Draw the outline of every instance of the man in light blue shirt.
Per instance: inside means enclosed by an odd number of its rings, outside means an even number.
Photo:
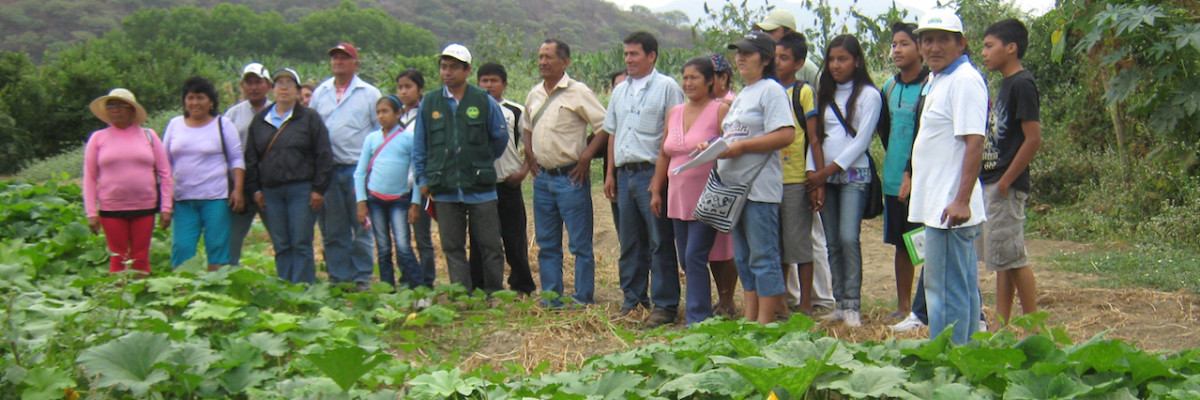
[[[504,258],[495,187],[497,177],[494,161],[503,154],[510,138],[503,112],[496,100],[484,90],[467,82],[471,69],[471,55],[467,48],[459,44],[450,44],[439,55],[439,74],[445,86],[426,93],[420,104],[414,128],[414,176],[422,194],[431,197],[434,203],[443,252],[446,258],[451,283],[462,284],[468,292],[478,288],[490,293],[503,289]],[[473,281],[465,247],[468,228],[473,255],[481,257],[482,282]]]
[[[325,195],[325,203],[318,216],[324,245],[324,255],[331,283],[354,282],[358,291],[366,291],[374,269],[373,240],[366,228],[357,222],[357,207],[354,190],[353,175],[364,141],[368,134],[381,128],[375,118],[375,106],[381,95],[380,90],[355,75],[359,65],[357,48],[347,43],[341,43],[328,51],[334,76],[321,83],[314,91],[310,106],[318,112],[328,128],[335,165],[331,185]]]
[[[603,131],[610,132],[608,153],[612,160],[605,180],[605,195],[611,199],[616,198],[621,211],[617,227],[621,251],[618,262],[620,283],[624,298],[618,317],[624,317],[640,305],[649,309],[653,301],[653,311],[645,324],[651,328],[676,321],[680,294],[679,275],[671,223],[665,218],[658,218],[650,206],[651,195],[649,189],[662,141],[665,117],[670,109],[684,101],[681,87],[670,77],[660,73],[654,68],[657,57],[658,44],[654,36],[645,32],[635,32],[624,39],[624,54],[629,78],[614,89],[604,122]]]

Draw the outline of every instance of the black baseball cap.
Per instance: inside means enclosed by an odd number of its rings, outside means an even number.
[[[745,35],[740,39],[728,45],[728,49],[732,50],[736,49],[753,52],[762,52],[767,54],[774,55],[775,49],[775,40],[769,35],[762,32],[753,32]]]

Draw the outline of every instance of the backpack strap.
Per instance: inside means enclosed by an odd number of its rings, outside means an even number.
[[[808,131],[806,121],[806,117],[800,102],[800,94],[804,86],[808,85],[807,81],[798,80],[794,85],[791,100],[794,117],[802,133],[804,149],[807,149],[809,145],[807,135]]]

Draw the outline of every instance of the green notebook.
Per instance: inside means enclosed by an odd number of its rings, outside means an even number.
[[[902,236],[910,258],[913,265],[921,265],[925,260],[925,226],[906,233]]]

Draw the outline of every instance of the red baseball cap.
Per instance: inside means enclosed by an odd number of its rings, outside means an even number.
[[[348,43],[343,42],[335,46],[326,53],[331,56],[337,52],[343,52],[350,56],[351,58],[356,59],[358,58],[358,52],[356,48],[352,45]]]

